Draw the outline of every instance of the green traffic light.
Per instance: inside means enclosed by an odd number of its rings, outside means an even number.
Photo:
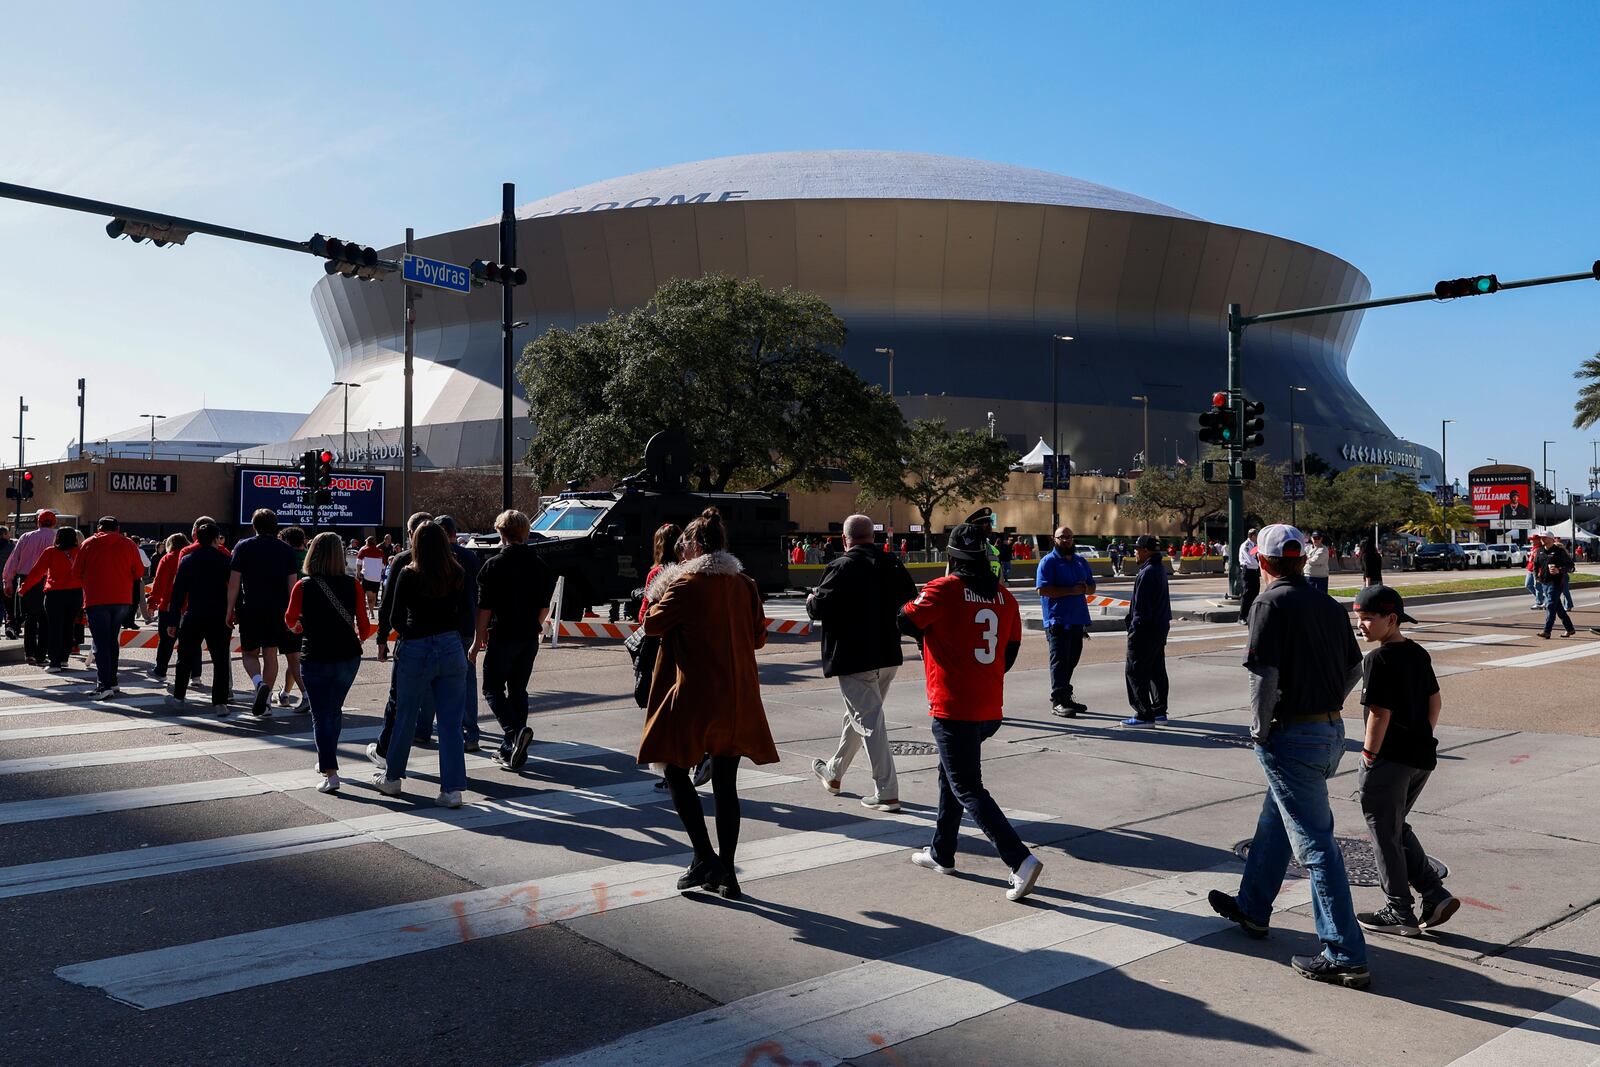
[[[1234,431],[1226,428],[1221,431],[1222,440],[1231,440]]]
[[[1485,294],[1493,291],[1493,280],[1489,277],[1479,277],[1474,280],[1474,284],[1477,292],[1481,294]]]

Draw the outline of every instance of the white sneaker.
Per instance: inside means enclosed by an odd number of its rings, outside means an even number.
[[[317,787],[318,793],[335,793],[339,791],[341,786],[341,781],[337,773],[325,775],[322,781]]]
[[[815,757],[812,762],[812,772],[822,785],[826,792],[832,795],[837,795],[842,787],[840,778],[829,777],[828,768],[828,761]]]
[[[441,791],[436,798],[435,802],[437,806],[453,809],[462,807],[462,793],[459,791]]]
[[[49,674],[55,674],[62,673],[64,668],[52,665],[48,665],[44,667],[44,673]]]
[[[1030,853],[1010,876],[1010,885],[1006,893],[1007,900],[1019,901],[1031,893],[1043,868],[1042,863]]]
[[[366,754],[368,759],[380,770],[386,771],[386,760],[383,756],[379,754],[377,742],[370,742],[366,748]]]
[[[377,770],[373,775],[371,781],[375,789],[382,794],[388,796],[400,796],[402,791],[403,780],[387,780],[385,770]]]
[[[945,875],[953,875],[956,869],[952,866],[947,867],[939,864],[934,858],[931,852],[931,847],[927,847],[914,853],[911,857],[911,862],[920,867]]]
[[[883,799],[875,793],[870,795],[862,797],[860,802],[865,808],[891,813],[896,813],[900,811],[900,802],[896,799]]]

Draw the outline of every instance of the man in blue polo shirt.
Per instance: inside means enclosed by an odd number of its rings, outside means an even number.
[[[1041,597],[1044,625],[1049,645],[1052,715],[1071,719],[1088,707],[1073,700],[1072,675],[1081,657],[1083,642],[1091,624],[1085,597],[1095,592],[1095,581],[1088,563],[1075,553],[1073,530],[1063,525],[1054,531],[1054,548],[1040,560],[1036,572],[1036,588]]]

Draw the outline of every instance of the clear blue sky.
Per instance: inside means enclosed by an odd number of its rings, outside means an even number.
[[[1492,270],[1507,278],[1582,270],[1600,254],[1600,99],[1595,90],[1600,8],[1591,3],[1152,4],[701,4],[300,4],[28,5],[10,10],[0,52],[0,178],[301,238],[316,230],[380,244],[469,224],[497,213],[500,182],[516,181],[520,202],[596,180],[685,160],[769,150],[845,147],[915,150],[1035,166],[1127,190],[1222,223],[1275,233],[1332,251],[1364,270],[1378,295],[1422,291],[1439,278]],[[75,378],[90,379],[89,439],[136,425],[139,412],[174,414],[200,406],[309,410],[332,375],[308,300],[321,266],[311,258],[199,237],[180,250],[109,242],[95,217],[0,201],[0,432],[11,437],[17,394],[27,395],[33,455],[55,457],[76,434]],[[1555,487],[1585,488],[1596,431],[1571,430],[1572,368],[1600,347],[1600,282],[1367,313],[1351,359],[1351,377],[1398,434],[1438,448],[1441,418],[1454,418],[1449,450],[1453,475],[1489,457],[1540,467],[1540,442],[1550,438]]]

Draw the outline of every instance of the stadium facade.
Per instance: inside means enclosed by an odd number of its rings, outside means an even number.
[[[943,416],[963,427],[993,427],[1024,451],[1051,433],[1052,334],[1074,337],[1060,348],[1060,442],[1079,470],[1132,468],[1147,439],[1152,463],[1195,460],[1197,415],[1225,382],[1225,306],[1236,301],[1248,313],[1364,299],[1371,288],[1359,269],[1333,255],[1284,238],[1209,222],[1170,207],[1089,182],[1022,167],[919,154],[865,151],[809,151],[733,157],[667,167],[590,185],[527,204],[518,210],[518,252],[530,282],[515,293],[518,348],[551,327],[570,327],[643,304],[666,279],[722,272],[814,292],[832,304],[850,330],[842,358],[871,382],[887,383],[887,361],[876,349],[893,348],[896,397],[908,417]],[[1397,438],[1350,382],[1345,368],[1361,317],[1358,312],[1251,328],[1243,357],[1246,393],[1267,405],[1267,453],[1289,457],[1288,397],[1292,388],[1305,449],[1336,469],[1372,461],[1431,481],[1440,471],[1437,452]],[[422,468],[494,465],[500,453],[500,294],[492,287],[464,296],[430,290],[417,307],[415,393],[417,462]],[[403,325],[401,285],[330,277],[318,282],[311,298],[339,380],[361,383],[350,395],[348,462],[398,463]],[[343,447],[345,390],[333,387],[278,454],[286,460],[308,447]],[[458,263],[496,258],[496,220],[417,240],[419,254]]]

